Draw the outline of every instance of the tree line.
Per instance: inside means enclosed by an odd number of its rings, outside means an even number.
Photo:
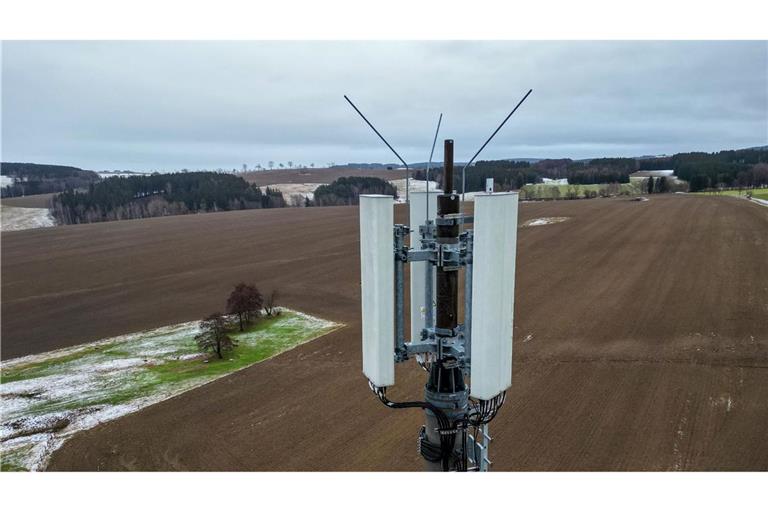
[[[479,161],[471,167],[467,168],[465,179],[467,192],[484,191],[486,178],[493,178],[497,190],[519,190],[529,183],[541,183],[544,178],[555,179],[567,178],[570,184],[594,184],[629,183],[629,174],[638,169],[634,159],[616,158],[601,158],[588,161],[574,161],[570,159],[546,159],[535,162],[507,160],[491,160]],[[454,174],[453,190],[462,193],[462,177],[460,167]],[[440,168],[430,171],[430,179],[438,182],[440,188],[443,188],[443,176]],[[426,170],[418,170],[413,173],[415,179],[426,180]]]
[[[640,161],[640,170],[646,170],[673,169],[678,178],[689,182],[690,191],[694,192],[714,188],[756,188],[768,186],[768,147],[737,150],[729,150],[712,153],[698,152],[680,153],[667,157],[644,159]]]
[[[39,194],[61,192],[69,189],[86,188],[92,184],[100,181],[99,175],[95,172],[69,166],[50,165],[27,163],[2,162],[0,166],[0,174],[13,178],[14,182],[0,189],[0,197],[16,197]]]
[[[533,162],[508,160],[480,161],[466,171],[466,188],[467,192],[484,190],[486,178],[493,178],[498,190],[519,190],[527,183],[541,183],[544,178],[557,179],[567,178],[570,185],[629,183],[631,173],[644,170],[673,170],[678,179],[689,182],[690,190],[694,192],[711,188],[755,188],[768,186],[768,147],[738,150],[730,150],[713,153],[679,153],[671,156],[644,158],[601,158],[575,161],[571,159],[546,159]],[[457,168],[454,177],[453,191],[462,192],[461,169]],[[443,188],[442,173],[439,168],[431,171],[430,178]],[[412,175],[417,179],[426,179],[426,171],[417,169]],[[664,183],[663,188],[668,185],[665,180],[654,185]]]
[[[86,191],[69,189],[54,197],[52,212],[59,223],[72,224],[131,219],[204,212],[264,208],[274,208],[287,206],[280,190],[268,188],[263,192],[258,186],[250,184],[239,176],[209,172],[188,172],[124,177],[111,177],[89,185]]]

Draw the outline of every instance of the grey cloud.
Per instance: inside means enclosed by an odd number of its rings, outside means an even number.
[[[535,92],[484,153],[484,158],[615,156],[732,148],[768,144],[768,43],[760,42],[496,42],[4,42],[2,49],[2,160],[71,164],[93,169],[230,168],[275,160],[300,162],[395,161],[390,154],[341,98],[348,93],[409,161],[426,160],[438,112],[445,113],[443,136],[456,139],[458,159],[468,158],[530,86]]]

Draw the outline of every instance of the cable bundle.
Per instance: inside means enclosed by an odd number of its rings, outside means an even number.
[[[369,387],[385,406],[392,408],[414,408],[429,409],[436,417],[438,424],[438,432],[440,435],[440,441],[439,452],[434,448],[437,446],[426,440],[426,431],[423,426],[423,439],[420,432],[419,450],[422,455],[431,462],[442,462],[443,471],[450,471],[449,463],[455,441],[456,425],[452,426],[448,418],[443,411],[432,404],[422,401],[400,402],[393,402],[386,397],[386,387],[376,387],[373,383],[369,381]]]

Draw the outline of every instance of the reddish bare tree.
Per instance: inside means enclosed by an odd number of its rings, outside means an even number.
[[[227,313],[238,315],[240,332],[244,330],[244,325],[250,322],[251,319],[258,316],[263,305],[264,301],[263,296],[255,286],[246,284],[242,282],[235,286],[227,301]]]
[[[217,312],[210,315],[200,322],[200,326],[201,332],[194,337],[201,350],[206,351],[213,351],[218,355],[219,359],[223,359],[223,352],[231,350],[236,346],[236,342],[227,335],[228,327],[225,317],[222,314]]]

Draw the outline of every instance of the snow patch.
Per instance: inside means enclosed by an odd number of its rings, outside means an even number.
[[[13,231],[40,228],[56,226],[55,221],[47,208],[31,208],[0,205],[0,231]]]
[[[409,192],[427,192],[427,184],[430,192],[438,191],[438,183],[435,181],[430,180],[430,181],[410,179],[409,182]],[[396,187],[398,191],[398,197],[396,201],[399,203],[405,203],[406,195],[406,179],[399,179],[397,180],[390,180],[389,183]]]
[[[259,187],[263,193],[265,192],[267,187],[271,189],[277,189],[282,193],[285,200],[290,203],[291,197],[297,195],[313,200],[315,191],[322,183],[279,183]]]
[[[548,225],[563,222],[569,219],[569,217],[541,217],[543,218],[538,218],[527,221],[522,224],[523,227],[528,227]]]

